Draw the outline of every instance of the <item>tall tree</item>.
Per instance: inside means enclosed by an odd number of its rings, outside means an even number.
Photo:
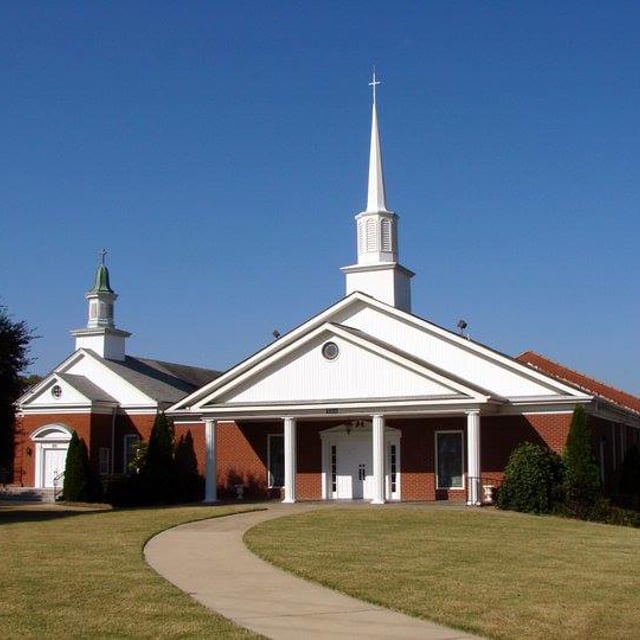
[[[25,321],[13,321],[5,306],[0,306],[0,467],[9,467],[13,461],[14,429],[15,413],[13,404],[22,392],[24,388],[21,375],[31,362],[28,355],[30,342],[35,337]]]
[[[567,440],[563,454],[563,459],[565,463],[565,483],[566,497],[570,505],[579,510],[592,505],[600,494],[600,470],[593,454],[591,440],[591,429],[588,423],[587,416],[582,405],[577,405],[574,411]]]
[[[173,502],[175,496],[174,449],[174,438],[175,432],[172,420],[166,416],[163,411],[156,416],[149,440],[145,464],[141,474],[148,497],[152,502],[161,503]]]
[[[86,444],[74,430],[67,453],[63,486],[63,497],[64,501],[88,502],[100,499],[100,485],[91,468]]]

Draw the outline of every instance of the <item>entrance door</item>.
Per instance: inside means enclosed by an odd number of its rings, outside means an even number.
[[[54,488],[54,479],[62,473],[65,469],[67,451],[67,447],[65,445],[64,448],[53,448],[43,447],[43,486],[46,488]]]
[[[337,446],[336,457],[336,498],[341,499],[372,499],[372,476],[373,472],[371,442],[365,439],[347,437],[342,439]]]

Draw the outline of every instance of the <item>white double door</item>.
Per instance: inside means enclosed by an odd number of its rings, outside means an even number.
[[[337,445],[336,458],[336,499],[373,499],[373,478],[372,447],[371,438],[347,438],[342,439]]]

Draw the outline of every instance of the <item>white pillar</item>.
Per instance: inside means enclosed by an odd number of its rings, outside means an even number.
[[[205,419],[205,437],[206,455],[205,478],[205,494],[204,503],[214,503],[218,501],[217,496],[217,478],[216,455],[216,421],[212,419]]]
[[[467,505],[478,506],[481,504],[481,483],[480,479],[481,471],[480,448],[480,415],[478,410],[467,412]]]
[[[291,504],[296,502],[296,470],[297,466],[296,459],[296,420],[292,417],[284,417],[284,468],[284,497],[282,502]]]
[[[373,498],[370,504],[385,504],[385,489],[384,439],[385,424],[383,415],[378,414],[372,416],[372,434],[373,456]]]

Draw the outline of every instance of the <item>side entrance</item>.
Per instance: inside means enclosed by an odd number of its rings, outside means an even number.
[[[61,483],[66,463],[66,459],[71,433],[65,426],[57,424],[51,424],[40,428],[31,435],[35,450],[35,488],[52,488]]]

